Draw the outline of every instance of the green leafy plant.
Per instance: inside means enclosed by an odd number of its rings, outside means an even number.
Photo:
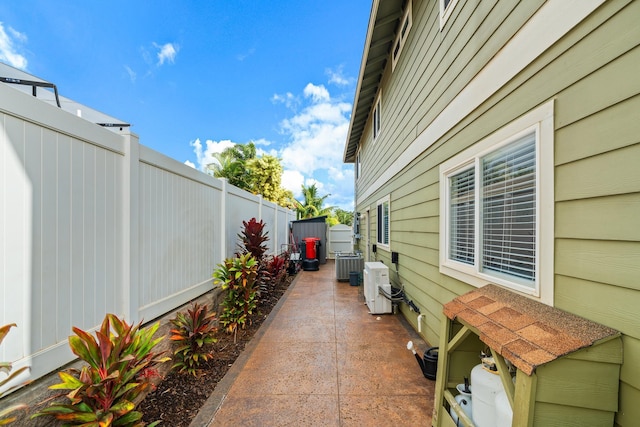
[[[131,326],[113,314],[107,314],[95,338],[90,334],[76,327],[72,328],[75,335],[69,336],[69,344],[74,354],[88,364],[79,371],[75,369],[58,373],[62,383],[53,385],[49,389],[70,390],[66,396],[68,403],[55,403],[32,416],[50,415],[68,425],[78,425],[90,427],[125,426],[134,427],[143,426],[142,413],[134,410],[136,402],[152,387],[148,372],[169,359],[151,351],[163,338],[152,339],[159,326],[159,322],[148,328],[141,328],[141,324]]]
[[[237,339],[237,332],[238,328],[244,329],[249,320],[249,316],[256,307],[257,294],[256,283],[258,268],[256,260],[249,252],[236,258],[226,259],[213,274],[216,283],[220,283],[223,290],[227,290],[227,294],[222,304],[223,308],[223,312],[220,316],[220,321],[226,329],[228,333],[234,333],[234,343]]]
[[[213,312],[208,312],[207,306],[194,303],[191,308],[184,312],[179,312],[171,322],[175,327],[171,330],[171,340],[177,343],[177,347],[174,351],[174,355],[177,360],[172,368],[179,368],[180,372],[185,371],[195,376],[201,363],[209,360],[212,356],[211,352],[206,350],[206,346],[217,341],[214,335],[217,329],[214,324],[216,314]]]
[[[8,376],[0,381],[0,388],[4,386],[23,372],[30,368],[25,366],[12,372],[12,364],[9,362],[0,362],[0,372],[3,372]],[[0,426],[11,424],[15,421],[16,417],[9,415],[19,410],[26,409],[28,405],[20,404],[0,409]],[[0,327],[0,345],[11,328],[18,326],[14,323],[6,325]],[[4,392],[0,392],[0,398],[11,391],[20,386],[19,384],[8,388]]]

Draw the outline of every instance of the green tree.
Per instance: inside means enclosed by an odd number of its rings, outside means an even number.
[[[213,154],[213,158],[217,161],[207,166],[213,173],[214,177],[221,178],[226,178],[230,184],[251,192],[251,185],[252,179],[251,174],[251,170],[247,168],[247,162],[256,157],[256,149],[254,144],[251,142],[247,144],[236,144],[223,150],[222,152]]]
[[[329,194],[319,197],[317,188],[315,184],[307,186],[302,185],[302,192],[304,200],[303,202],[296,200],[294,202],[297,213],[297,219],[303,219],[326,215],[329,216],[331,213],[332,207],[323,207],[325,199],[331,195]]]
[[[257,151],[254,143],[250,142],[246,144],[237,144],[213,155],[215,162],[208,165],[208,169],[212,172],[214,177],[227,179],[230,184],[255,194],[261,194],[265,199],[289,208],[293,208],[293,193],[281,187],[283,169],[279,158],[269,155],[257,156]]]
[[[293,197],[292,192],[281,187],[281,181],[283,168],[278,158],[270,155],[263,155],[263,156],[247,160],[246,166],[250,171],[250,190],[255,194],[261,194],[265,199],[286,207],[290,206],[290,201]]]
[[[335,208],[334,211],[335,216],[340,224],[343,224],[351,226],[353,221],[353,212],[351,211],[344,210],[340,208]]]

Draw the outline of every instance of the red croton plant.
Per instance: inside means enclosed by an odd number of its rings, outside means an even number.
[[[141,324],[130,325],[112,314],[107,314],[95,338],[90,334],[76,327],[72,328],[75,335],[69,337],[69,344],[74,354],[88,364],[79,371],[74,368],[68,372],[59,372],[61,383],[53,385],[51,389],[70,390],[66,395],[67,402],[57,402],[37,413],[34,417],[46,415],[52,416],[68,425],[94,426],[98,427],[115,426],[127,426],[136,427],[143,426],[141,413],[134,410],[138,399],[152,387],[148,373],[153,371],[157,365],[171,359],[167,357],[161,357],[151,351],[163,338],[152,339],[159,326],[159,322],[148,328],[141,328]]]

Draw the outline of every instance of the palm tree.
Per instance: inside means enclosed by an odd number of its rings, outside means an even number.
[[[223,152],[212,154],[216,162],[208,165],[209,170],[212,170],[214,177],[221,178],[226,178],[230,184],[251,192],[251,169],[247,167],[247,162],[256,157],[256,149],[253,143],[247,144],[237,144],[222,151]]]
[[[297,219],[302,219],[320,216],[327,215],[332,211],[332,207],[323,208],[323,204],[326,198],[330,196],[330,193],[321,197],[318,196],[317,187],[313,184],[309,186],[302,185],[302,192],[304,199],[304,203],[294,199],[295,206],[297,213]]]

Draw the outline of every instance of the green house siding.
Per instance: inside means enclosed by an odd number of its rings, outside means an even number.
[[[390,237],[392,250],[401,254],[397,276],[388,251],[379,249],[375,257],[390,266],[392,282],[403,285],[408,297],[418,305],[425,316],[421,325],[424,337],[433,344],[439,341],[442,306],[453,298],[471,290],[472,286],[440,273],[440,186],[439,165],[543,103],[554,100],[554,201],[554,306],[616,329],[623,333],[624,362],[620,374],[620,404],[615,424],[630,427],[640,419],[640,297],[640,77],[640,1],[608,0],[454,125],[380,186],[377,178],[401,159],[428,127],[542,6],[544,1],[459,1],[443,32],[439,30],[438,1],[417,1],[413,1],[414,23],[396,68],[386,67],[379,86],[382,94],[382,133],[373,142],[369,123],[360,143],[362,174],[356,185],[357,212],[369,208],[372,243],[376,235],[376,202],[389,194],[391,210]],[[401,304],[402,312],[417,329],[416,315]]]

